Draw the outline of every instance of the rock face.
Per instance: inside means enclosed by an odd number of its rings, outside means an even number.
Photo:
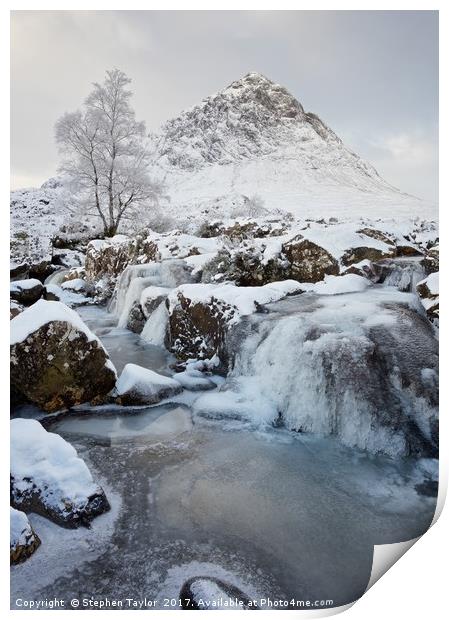
[[[325,275],[339,275],[339,266],[337,260],[326,250],[313,242],[299,235],[282,246],[282,250],[290,263],[290,277],[302,282],[317,282],[324,279]]]
[[[28,306],[33,304],[41,298],[44,292],[44,288],[41,282],[36,279],[29,279],[25,280],[14,281],[10,286],[10,298],[23,305]]]
[[[166,398],[176,395],[182,391],[182,387],[180,383],[175,380],[157,373],[146,368],[133,364],[127,364],[124,368],[117,382],[116,389],[117,396],[116,401],[118,404],[127,406],[132,405],[148,405],[155,404]]]
[[[129,238],[124,235],[117,235],[110,239],[92,241],[88,244],[87,249],[85,266],[86,274],[86,278],[91,281],[97,280],[103,277],[107,277],[116,279],[128,265],[140,263],[146,263],[159,260],[158,248],[154,242],[142,237]]]
[[[11,320],[11,381],[15,390],[46,411],[50,412],[86,402],[98,396],[106,394],[115,386],[116,372],[99,340],[90,331],[75,312],[59,302],[54,302],[41,300]]]
[[[258,609],[256,603],[245,593],[235,586],[220,579],[204,576],[199,576],[188,579],[182,586],[179,596],[182,608],[189,610],[231,610],[235,609],[254,610]],[[231,600],[234,605],[229,605]]]
[[[37,513],[64,527],[75,528],[81,525],[87,526],[94,517],[108,510],[110,506],[102,488],[94,482],[91,473],[83,461],[78,456],[75,449],[60,436],[46,431],[38,421],[27,419],[13,419],[11,423],[11,505],[19,510]]]
[[[18,564],[24,561],[34,553],[41,543],[39,538],[31,526],[25,513],[10,507],[10,564]]]

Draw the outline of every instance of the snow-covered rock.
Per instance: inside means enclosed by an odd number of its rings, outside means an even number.
[[[88,328],[77,313],[60,302],[40,300],[11,320],[11,383],[17,391],[31,401],[47,411],[53,411],[85,402],[107,393],[115,386],[116,373],[107,353],[99,340]]]
[[[85,266],[87,279],[93,282],[103,277],[107,277],[112,279],[114,283],[116,279],[128,265],[147,263],[151,261],[155,261],[159,259],[158,247],[149,239],[143,236],[138,236],[133,238],[120,234],[108,239],[91,241],[87,247]]]
[[[258,609],[257,603],[241,590],[235,586],[218,578],[205,576],[199,576],[188,579],[182,586],[179,596],[182,609],[193,610],[231,610],[229,609],[245,610]]]
[[[39,538],[31,526],[25,513],[10,506],[10,564],[17,564],[25,561],[28,557],[34,553],[39,546],[41,542]]]
[[[38,513],[65,527],[72,528],[88,524],[94,517],[109,509],[109,504],[101,487],[95,483],[89,470],[83,460],[79,458],[75,449],[59,435],[46,431],[38,421],[29,419],[12,419],[10,425],[11,447],[11,501],[14,507],[20,510]]]
[[[41,298],[44,291],[44,287],[40,281],[36,279],[28,279],[24,280],[18,280],[10,283],[10,298],[23,305],[32,305]]]
[[[432,272],[429,276],[418,283],[416,288],[421,302],[429,318],[434,321],[438,321],[439,317],[439,272]]]
[[[116,386],[117,402],[123,405],[148,405],[157,403],[166,398],[176,395],[182,391],[182,387],[180,383],[174,379],[159,374],[149,369],[134,364],[128,363],[124,368],[117,382]]]
[[[180,360],[211,358],[217,354],[225,366],[225,340],[228,329],[243,317],[258,311],[263,305],[301,291],[298,282],[288,280],[257,287],[238,287],[231,284],[216,285],[210,284],[191,284],[183,285],[172,291],[168,297],[169,329],[168,335],[170,348]]]
[[[10,319],[12,319],[22,312],[24,310],[24,306],[23,306],[19,303],[11,299],[10,304]]]
[[[300,282],[316,282],[323,279],[327,275],[336,275],[340,272],[337,260],[326,250],[319,245],[305,238],[301,235],[299,235],[281,247],[283,251],[290,263],[292,276]]]

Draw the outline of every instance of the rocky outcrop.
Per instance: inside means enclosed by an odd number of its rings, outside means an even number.
[[[253,220],[237,220],[233,223],[225,223],[218,221],[210,223],[205,221],[198,230],[198,236],[204,238],[208,238],[221,236],[225,236],[232,240],[241,240],[255,238],[264,238],[270,236],[279,236],[285,233],[288,229],[288,223],[277,221],[264,222]]]
[[[46,431],[38,421],[27,419],[13,419],[11,424],[11,506],[28,513],[33,512],[41,515],[64,527],[75,528],[82,525],[88,526],[91,520],[109,509],[109,504],[102,488],[94,482],[91,474],[85,463],[79,458],[75,449],[60,436]]]
[[[27,279],[25,280],[21,280],[15,281],[10,284],[10,298],[23,305],[28,306],[33,304],[41,298],[44,292],[44,288],[41,282],[36,279]]]
[[[10,565],[22,563],[34,553],[41,543],[39,538],[31,526],[25,513],[10,507]]]
[[[339,269],[338,261],[326,250],[315,243],[305,238],[301,235],[298,235],[282,246],[283,253],[287,258],[290,264],[290,268],[289,277],[300,282],[314,283],[324,279],[325,275],[339,275]]]
[[[181,603],[181,608],[189,610],[228,610],[232,609],[239,610],[254,610],[259,609],[256,603],[250,597],[237,587],[220,579],[206,576],[199,576],[188,579],[182,586],[179,596]]]
[[[267,261],[263,260],[263,252],[258,247],[246,246],[241,249],[232,252],[226,249],[220,250],[216,256],[204,266],[202,273],[202,282],[206,283],[217,282],[233,281],[239,286],[259,286],[278,281],[291,277],[291,271],[289,263],[279,257],[273,258]]]
[[[99,340],[90,331],[75,312],[62,303],[41,300],[11,320],[11,381],[14,389],[32,402],[49,412],[83,403],[108,392],[114,387],[116,376],[115,370]]]
[[[92,241],[88,244],[87,249],[85,267],[87,279],[93,281],[103,277],[107,277],[115,279],[119,276],[128,265],[146,263],[159,260],[160,257],[157,246],[152,240],[142,236],[138,236],[131,238],[124,235],[118,235],[109,239]]]

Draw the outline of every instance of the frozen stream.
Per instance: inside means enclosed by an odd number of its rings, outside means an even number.
[[[183,582],[193,576],[215,576],[235,584],[250,596],[277,599],[331,599],[335,607],[360,597],[369,581],[374,544],[399,542],[421,535],[431,523],[436,499],[418,494],[415,489],[426,461],[394,460],[343,447],[338,441],[274,428],[263,432],[231,421],[192,418],[190,408],[178,402],[126,413],[116,412],[76,413],[51,423],[48,427],[72,443],[105,489],[113,510],[96,519],[91,530],[66,531],[32,514],[30,519],[42,539],[42,546],[26,563],[12,568],[12,607],[17,599],[65,598],[156,599],[155,608],[164,608],[164,598],[177,598]],[[143,344],[135,334],[116,327],[112,316],[99,308],[79,308],[84,319],[101,338],[119,372],[127,361],[141,364],[159,372],[167,371],[171,358],[163,349]]]

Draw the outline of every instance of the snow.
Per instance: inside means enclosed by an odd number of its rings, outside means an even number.
[[[29,538],[32,533],[31,527],[28,518],[24,512],[17,510],[10,506],[10,547],[17,547],[26,545]]]
[[[82,294],[70,291],[56,284],[46,284],[45,287],[46,291],[53,294],[58,297],[59,301],[69,307],[77,306],[88,303],[90,299]]]
[[[23,290],[28,290],[33,288],[37,286],[41,286],[43,284],[37,279],[30,278],[32,279],[21,280],[15,281],[10,283],[10,292],[20,292]]]
[[[83,460],[79,458],[75,449],[60,436],[46,431],[38,421],[30,419],[23,419],[17,418],[10,421],[11,455],[11,474],[15,480],[15,489],[25,492],[37,487],[45,503],[63,511],[65,507],[64,502],[68,501],[76,507],[81,507],[88,501],[88,497],[98,492],[98,487],[94,482],[91,474]]]
[[[84,334],[90,342],[95,340],[102,346],[99,339],[95,336],[85,324],[77,313],[61,302],[53,301],[39,300],[20,314],[10,321],[10,342],[11,346],[17,343],[22,342],[31,334],[43,326],[53,321],[66,322],[73,328]]]
[[[354,274],[345,274],[347,275],[337,276],[327,275],[324,280],[316,283],[311,286],[309,290],[312,290],[316,293],[322,295],[332,295],[357,292],[362,292],[371,286],[371,282],[364,277]]]
[[[145,395],[150,397],[157,396],[161,390],[169,388],[179,390],[181,384],[171,378],[161,375],[149,369],[139,366],[135,364],[129,363],[124,368],[116,384],[116,391],[119,396],[131,392],[136,392],[141,395]]]
[[[67,290],[77,292],[85,290],[86,286],[86,281],[80,278],[74,278],[74,279],[64,282],[61,284],[61,288]]]
[[[238,287],[232,284],[224,284],[220,285],[208,284],[185,284],[172,291],[168,297],[169,307],[169,313],[179,304],[179,294],[189,299],[194,303],[210,304],[214,298],[232,306],[235,311],[230,319],[231,323],[236,322],[240,316],[245,316],[254,313],[257,309],[256,304],[265,304],[276,301],[286,296],[299,292],[301,286],[298,282],[291,280],[268,284],[260,287]]]
[[[246,213],[252,207],[247,202],[255,196],[261,197],[261,210],[275,212],[281,210],[302,217],[347,217],[371,215],[389,217],[392,212],[401,217],[418,216],[437,217],[436,205],[402,193],[383,180],[371,166],[347,148],[337,136],[315,115],[306,113],[299,102],[282,87],[260,75],[256,77],[247,76],[165,123],[154,138],[154,158],[152,175],[165,181],[171,199],[165,210],[177,218],[182,214],[186,217],[203,213],[203,217],[223,217]]]

